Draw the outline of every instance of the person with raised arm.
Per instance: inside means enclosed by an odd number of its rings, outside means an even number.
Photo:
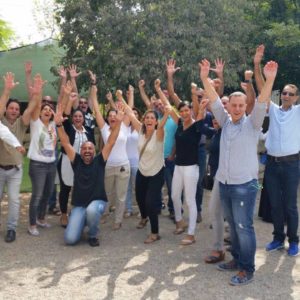
[[[129,133],[129,118],[125,116],[120,128],[118,137],[108,158],[105,168],[105,188],[109,204],[113,204],[115,202],[116,206],[114,219],[113,230],[119,230],[122,225],[123,217],[125,210],[125,203],[129,179],[130,177],[130,166],[126,150],[126,144]],[[117,124],[117,110],[113,109],[110,109],[107,114],[107,124],[98,108],[97,95],[97,87],[92,82],[90,96],[93,103],[96,121],[99,128],[100,128],[104,144],[108,141],[110,135],[113,129]],[[118,110],[122,108],[123,103],[118,103]],[[103,216],[102,223],[106,222],[106,216]],[[106,207],[106,215],[108,214],[109,206]]]
[[[138,229],[143,229],[150,218],[151,233],[143,243],[149,244],[159,240],[160,239],[159,228],[158,215],[160,211],[161,197],[161,191],[164,181],[164,157],[163,153],[164,139],[164,127],[170,111],[170,106],[164,108],[164,114],[161,120],[159,122],[157,112],[153,110],[147,110],[143,118],[143,124],[138,120],[132,110],[127,105],[126,112],[130,118],[132,125],[139,133],[138,145],[139,155],[139,160],[138,169],[136,177],[136,197],[141,215],[141,219],[137,226]],[[157,89],[161,82],[157,79],[155,84]]]
[[[112,129],[107,141],[103,148],[101,153],[95,156],[95,147],[92,142],[86,141],[81,145],[80,154],[76,152],[74,148],[70,143],[69,137],[64,130],[63,125],[63,119],[61,105],[58,105],[57,111],[55,115],[55,121],[61,144],[71,162],[74,173],[74,178],[72,198],[72,209],[70,214],[69,221],[64,236],[65,243],[68,245],[73,245],[79,242],[85,225],[88,227],[88,242],[91,247],[99,246],[99,241],[98,237],[99,231],[99,222],[107,204],[107,198],[104,185],[105,164],[117,139],[124,115],[123,111],[118,111],[115,118],[115,125]],[[93,84],[91,88],[96,90],[96,86]],[[98,108],[96,105],[95,110],[97,115]]]
[[[230,285],[242,285],[250,283],[253,279],[255,268],[256,239],[253,224],[253,216],[257,191],[259,188],[257,180],[258,176],[258,169],[257,146],[261,128],[266,112],[267,102],[270,98],[273,85],[277,72],[278,66],[276,62],[270,61],[265,65],[264,70],[266,81],[250,115],[246,117],[246,95],[240,92],[234,92],[229,97],[229,113],[226,112],[217,93],[211,84],[208,77],[209,76],[210,64],[208,60],[204,59],[199,63],[201,79],[208,97],[211,103],[211,109],[216,119],[222,128],[220,147],[220,155],[219,166],[216,174],[216,178],[219,182],[220,194],[225,217],[230,226],[230,236],[232,244],[231,253],[234,259],[229,262],[220,264],[217,269],[224,271],[229,271],[238,270],[239,272],[231,278]]]

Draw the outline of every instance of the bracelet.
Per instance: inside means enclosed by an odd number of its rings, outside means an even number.
[[[56,124],[57,129],[58,128],[63,126],[62,122],[61,124]]]
[[[93,85],[97,85],[97,83],[95,82],[91,82],[92,87]]]
[[[248,80],[244,80],[245,83],[252,83],[252,79]]]

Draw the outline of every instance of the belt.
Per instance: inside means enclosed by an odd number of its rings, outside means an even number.
[[[0,168],[6,170],[6,171],[9,170],[16,168],[18,167],[15,165],[9,165],[3,166],[5,165],[0,165]]]
[[[277,162],[283,162],[296,161],[300,159],[300,153],[296,153],[298,154],[294,154],[285,156],[276,157],[269,155],[267,155],[267,157],[268,161]]]

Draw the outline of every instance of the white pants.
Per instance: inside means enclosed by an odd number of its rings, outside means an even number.
[[[196,196],[197,184],[199,176],[199,169],[198,165],[184,166],[177,166],[176,164],[173,176],[172,185],[172,199],[174,205],[175,217],[176,222],[182,221],[182,204],[181,200],[182,190],[184,191],[184,198],[187,204],[189,211],[189,220],[188,235],[194,235],[196,224],[197,215]]]

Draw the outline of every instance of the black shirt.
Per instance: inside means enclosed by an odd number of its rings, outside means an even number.
[[[74,173],[74,182],[72,198],[72,205],[77,206],[83,207],[87,207],[93,200],[100,200],[107,201],[107,198],[104,187],[104,182],[105,162],[101,153],[94,158],[91,164],[85,164],[80,155],[77,152],[72,165]]]
[[[195,122],[189,127],[184,130],[183,128],[183,124],[181,119],[179,119],[178,126],[175,135],[176,151],[176,155],[175,164],[181,166],[188,166],[198,164],[198,144],[200,139],[203,132],[203,120],[197,121]]]

